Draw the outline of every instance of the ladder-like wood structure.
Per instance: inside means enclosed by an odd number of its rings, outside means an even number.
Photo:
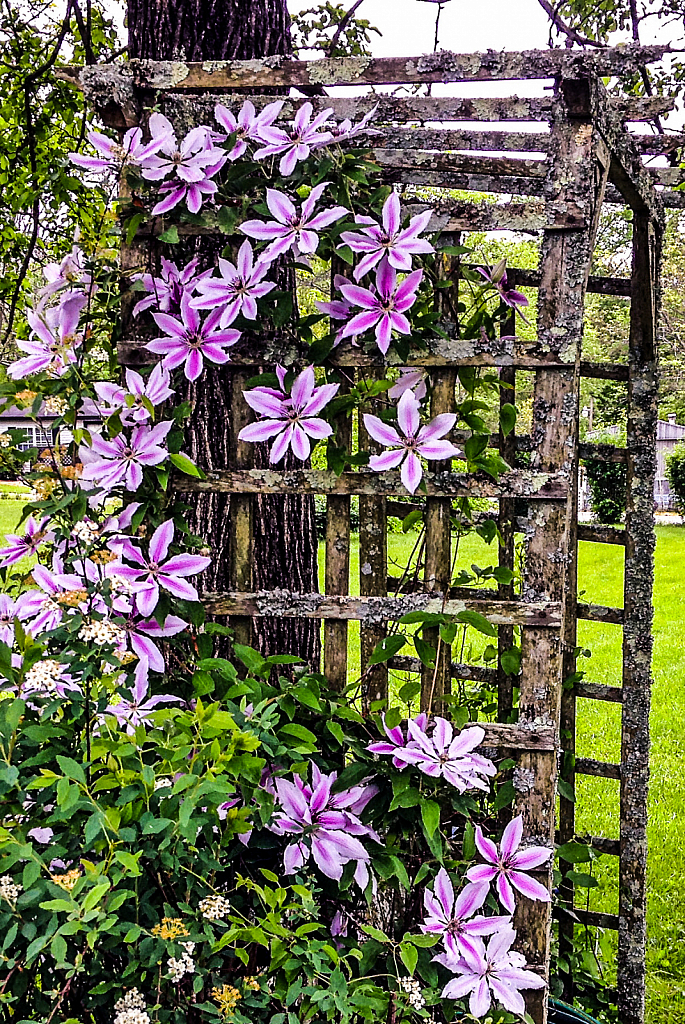
[[[622,1024],[640,1024],[644,1020],[646,895],[645,890],[653,554],[653,486],[657,387],[655,346],[658,268],[663,205],[681,207],[685,193],[668,191],[681,180],[681,171],[645,168],[641,156],[671,149],[670,138],[627,133],[623,121],[643,121],[671,107],[667,99],[608,96],[599,76],[630,73],[661,56],[662,48],[626,48],[589,53],[565,50],[475,54],[439,53],[411,59],[331,59],[305,63],[277,57],[256,61],[197,64],[137,62],[81,69],[79,83],[110,125],[122,128],[143,122],[155,103],[181,131],[210,118],[217,98],[239,106],[243,88],[258,108],[275,97],[254,95],[260,88],[314,91],[347,84],[359,88],[358,96],[313,96],[314,107],[333,106],[336,116],[358,117],[378,102],[377,135],[369,145],[386,183],[432,186],[433,228],[454,239],[469,231],[520,230],[542,234],[539,271],[508,271],[511,284],[538,288],[537,339],[503,337],[499,342],[437,338],[414,364],[429,368],[433,414],[453,409],[457,366],[498,366],[503,382],[515,388],[517,369],[535,372],[531,438],[499,437],[503,454],[513,466],[518,445],[530,450],[530,468],[513,470],[497,482],[452,472],[428,472],[425,499],[416,499],[426,516],[424,591],[388,594],[386,517],[407,512],[398,473],[250,469],[249,451],[235,443],[233,464],[183,486],[184,491],[216,490],[231,494],[234,591],[203,598],[211,614],[232,616],[247,637],[252,616],[312,616],[324,622],[324,670],[334,686],[347,685],[347,623],[360,621],[363,661],[386,631],[385,623],[417,609],[453,612],[472,607],[500,626],[500,649],[510,645],[514,627],[521,627],[522,658],[517,724],[506,724],[512,712],[512,679],[501,672],[455,662],[443,643],[435,672],[408,658],[396,658],[395,668],[422,673],[422,707],[435,706],[454,678],[483,680],[498,685],[501,722],[486,724],[487,746],[499,746],[514,756],[515,813],[523,813],[527,840],[548,845],[574,837],[574,803],[561,799],[559,821],[554,820],[558,764],[571,786],[577,773],[620,779],[620,837],[593,839],[595,849],[619,857],[620,903],[617,916],[573,910],[573,888],[565,890],[560,922],[561,942],[579,925],[618,928],[618,1011]],[[251,588],[251,496],[261,493],[327,495],[325,594],[254,593]],[[451,502],[464,494],[499,499],[503,564],[513,565],[515,532],[525,537],[525,568],[522,595],[463,591],[450,585]],[[626,461],[629,504],[624,531],[577,524],[578,458],[589,455]],[[578,443],[580,377],[628,381],[627,447],[616,452]],[[630,357],[627,365],[589,364],[581,356],[586,292],[625,296],[631,299]],[[623,685],[611,687],[584,682],[564,690],[563,681],[575,673],[576,624],[579,617],[623,627]],[[623,610],[577,603],[577,541],[625,545],[625,597]],[[620,765],[574,758],[577,699],[607,700],[622,703],[622,755]],[[602,202],[626,204],[633,215],[633,268],[629,281],[588,277]],[[368,86],[553,78],[554,92],[542,98],[488,98],[370,95]],[[526,901],[518,913],[519,947],[531,963],[548,970],[550,943],[550,906]],[[233,438],[249,413],[240,393],[251,368],[285,356],[263,350],[253,335],[249,347],[234,349]],[[350,497],[360,500],[360,596],[349,596]],[[351,371],[385,375],[384,359],[341,344],[331,360]],[[126,272],[147,262],[158,225],[148,226],[121,256]],[[144,362],[144,329],[128,320],[120,353],[123,364]],[[491,204],[456,201],[440,191],[451,188],[526,198]],[[366,678],[365,703],[387,697],[387,667],[379,666]],[[546,123],[548,131],[498,130],[497,121]],[[546,1021],[545,999],[534,992],[527,1006],[537,1023]],[[289,95],[281,116],[288,119],[305,99]],[[456,288],[460,268],[446,259],[444,269]]]

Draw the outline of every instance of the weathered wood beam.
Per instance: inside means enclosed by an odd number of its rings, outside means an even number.
[[[623,699],[622,688],[617,686],[612,686],[583,682],[579,682],[573,687],[576,697],[582,697],[590,699],[621,703]]]
[[[452,661],[450,669],[452,678],[470,681],[484,682],[494,685],[496,681],[496,673],[494,669]],[[389,667],[397,671],[416,673],[421,673],[422,664],[419,658],[398,655],[389,660]]]
[[[579,444],[579,455],[582,460],[591,459],[606,462],[627,463],[627,449],[609,444],[586,443]]]
[[[597,927],[612,930],[618,930],[619,926],[619,919],[618,915],[592,911],[588,911],[584,909],[575,907],[571,910],[562,906],[555,906],[552,912],[552,916],[556,919],[562,921],[574,921],[586,927]]]
[[[626,545],[626,534],[625,529],[616,527],[579,523],[578,528],[578,540],[587,541],[596,543]]]
[[[631,134],[632,140],[640,152],[644,154],[661,155],[669,154],[682,148],[685,144],[685,134],[681,133],[675,133],[671,135],[665,134]]]
[[[624,609],[594,604],[577,603],[577,617],[584,620],[612,624],[623,625],[624,619]]]
[[[375,160],[384,169],[408,170],[412,175],[416,172],[428,171],[448,174],[497,176],[506,179],[513,177],[539,179],[545,179],[548,169],[546,160],[522,157],[516,158],[473,154],[428,152],[420,150],[390,149],[374,148],[372,152]]]
[[[397,497],[407,494],[397,473],[346,472],[338,477],[333,471],[303,470],[250,469],[239,471],[224,470],[208,472],[205,480],[183,477],[183,492],[217,491],[226,493],[323,494],[390,496]],[[446,498],[466,496],[481,497],[524,497],[529,500],[552,501],[564,501],[568,492],[567,476],[562,472],[552,473],[536,473],[520,469],[505,475],[497,482],[475,474],[442,472],[425,474],[424,481],[427,496]]]
[[[575,770],[576,774],[621,780],[621,765],[616,763],[604,762],[588,758],[575,757]]]
[[[584,211],[577,203],[568,203],[562,208],[539,199],[520,202],[494,203],[470,203],[451,200],[430,204],[434,212],[428,227],[428,233],[439,231],[444,235],[464,231],[490,231],[503,230],[529,232],[537,232],[546,228],[568,229],[582,227],[584,223]],[[412,215],[428,208],[428,203],[410,203],[406,207],[407,212]]]
[[[601,276],[589,276],[586,292],[607,295],[630,297],[631,293],[631,278],[617,278]],[[532,287],[536,288],[540,285],[541,272],[537,270],[531,270],[512,267],[507,267],[508,280],[517,286]]]
[[[558,628],[560,621],[560,609],[558,603],[501,601],[494,596],[492,600],[477,599],[467,600],[445,600],[439,592],[404,595],[397,597],[362,597],[343,595],[303,594],[281,590],[253,593],[204,594],[201,602],[210,614],[236,616],[277,616],[356,620],[369,625],[387,620],[396,621],[410,612],[417,611],[442,613],[452,617],[467,609],[476,610],[495,625],[506,624],[540,628]]]
[[[580,373],[581,377],[619,381],[628,381],[628,366],[622,364],[600,363],[590,363],[581,361],[580,368]]]

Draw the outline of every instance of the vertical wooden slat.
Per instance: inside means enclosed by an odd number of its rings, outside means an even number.
[[[253,540],[253,503],[250,495],[231,495],[230,507],[230,576],[234,590],[240,592],[252,592]],[[230,435],[232,440],[230,468],[238,469],[247,468],[252,465],[252,444],[238,440],[239,431],[251,421],[252,415],[242,394],[250,375],[248,371],[234,371],[231,380]],[[235,631],[235,638],[240,643],[249,645],[252,640],[252,621],[248,618],[231,618],[231,625]]]
[[[510,499],[501,499],[499,503],[499,515],[498,526],[502,540],[499,550],[499,565],[513,570],[515,553],[514,540],[515,502]],[[510,720],[513,708],[513,691],[514,677],[506,673],[498,659],[497,678],[498,700],[498,721],[505,722]],[[500,410],[504,404],[516,404],[516,371],[514,367],[504,367],[499,370],[500,383],[510,386],[500,389]],[[512,468],[515,464],[516,448],[515,428],[506,437],[499,427],[499,450],[502,457]],[[510,626],[500,626],[498,630],[498,655],[500,660],[503,653],[514,645],[514,629]],[[516,332],[516,319],[513,311],[509,310],[508,315],[501,320],[500,332],[501,336],[513,336]],[[499,584],[498,589],[499,597],[508,600],[515,598],[513,584]]]
[[[361,596],[387,596],[387,526],[386,497],[359,497],[359,590]],[[388,694],[388,674],[387,663],[382,663],[367,670],[367,663],[375,647],[387,634],[387,622],[371,625],[362,625],[360,630],[361,666],[364,677],[362,696],[362,709],[366,713],[373,702],[386,699]],[[368,435],[360,415],[358,429],[360,450],[378,453],[383,449]],[[374,371],[368,375],[370,379],[385,379],[384,371]],[[371,412],[375,411],[376,402],[371,402]]]
[[[652,223],[645,212],[633,212],[633,252],[627,433],[628,456],[624,604],[622,737],[622,776],[620,796],[618,1007],[621,1024],[643,1024],[645,1011],[646,882],[647,842],[647,804],[649,773],[649,720],[651,688],[653,562],[655,541],[653,488],[656,460],[655,444],[657,415],[656,284],[661,244],[661,227]]]
[[[350,545],[350,498],[346,496],[328,496],[327,501],[326,535],[325,542],[325,593],[341,595],[349,593]],[[332,688],[339,691],[347,685],[347,662],[348,622],[344,620],[325,620],[324,625],[324,674]],[[352,450],[352,417],[341,413],[336,424],[336,445]],[[338,393],[340,395],[350,391],[347,382],[342,383]]]
[[[536,372],[532,425],[532,468],[541,471],[565,471],[573,482],[578,440],[579,373],[585,290],[601,201],[608,171],[608,153],[592,126],[589,85],[586,81],[567,81],[560,84],[560,99],[552,129],[552,159],[546,190],[550,198],[573,199],[586,205],[586,228],[559,233],[546,231],[543,238],[538,313],[538,337],[557,351],[569,369]],[[567,635],[570,611],[569,566],[576,559],[572,522],[574,507],[572,488],[566,504],[547,504],[529,512],[531,530],[527,541],[524,598],[562,601],[563,612],[561,632],[524,629],[522,637],[522,674],[520,682],[520,718],[522,722],[547,722],[559,730],[562,678],[562,644]],[[524,833],[530,841],[553,845],[557,761],[555,755],[523,754],[515,771],[516,811],[524,816]],[[520,927],[521,950],[530,962],[549,970],[550,938],[550,904],[523,900],[517,909],[515,923]],[[527,997],[527,1009],[537,1024],[545,1024],[547,1017],[546,994],[537,992]]]

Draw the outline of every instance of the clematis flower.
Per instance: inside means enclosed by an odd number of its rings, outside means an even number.
[[[191,300],[191,306],[195,309],[211,309],[221,305],[222,309],[219,324],[221,328],[227,328],[240,313],[249,320],[256,320],[258,312],[256,299],[264,296],[276,287],[276,283],[262,281],[269,269],[269,264],[259,260],[254,264],[252,245],[246,240],[240,247],[235,265],[223,258],[218,258],[220,278],[206,278],[197,284],[200,296]]]
[[[398,748],[404,748],[407,744],[401,725],[391,728],[387,727],[384,714],[382,714],[382,724],[388,741],[375,742],[366,747],[369,752],[385,755],[393,755],[393,765],[401,770],[405,768],[408,763],[396,756]],[[418,727],[425,731],[427,724],[427,715],[422,713],[412,719]]]
[[[128,601],[123,621],[115,620],[123,632],[126,643],[125,650],[128,646],[139,659],[147,661],[151,670],[162,674],[165,670],[165,661],[159,648],[154,642],[154,638],[167,638],[178,634],[187,628],[188,623],[178,616],[168,615],[161,626],[156,619],[145,619],[136,613],[133,602]],[[116,611],[122,614],[122,607],[117,607]]]
[[[45,596],[39,589],[31,589],[24,592],[15,600],[7,593],[0,594],[0,640],[12,648],[15,637],[15,618],[23,623],[30,619],[35,618],[41,610]]]
[[[481,908],[489,892],[489,886],[485,883],[468,883],[455,898],[453,886],[449,875],[445,869],[441,868],[435,879],[433,894],[427,888],[424,895],[424,905],[427,915],[420,927],[422,932],[442,935],[448,952],[460,956],[463,947],[473,948],[470,944],[474,936],[491,935],[510,924],[511,918],[507,916],[486,917],[482,916],[474,917],[475,912]]]
[[[157,154],[148,160],[141,173],[146,180],[159,181],[171,175],[186,184],[203,182],[210,174],[210,168],[215,174],[225,161],[226,155],[222,150],[211,145],[211,129],[203,125],[197,126],[189,131],[179,144],[174,130],[168,119],[160,113],[153,113],[149,120],[149,126],[152,137],[161,141]]]
[[[466,728],[455,737],[452,725],[444,718],[436,717],[431,737],[412,720],[408,720],[408,731],[414,743],[396,751],[396,756],[407,763],[416,765],[420,771],[432,778],[442,778],[461,792],[475,788],[488,791],[489,787],[484,777],[496,775],[496,768],[489,759],[472,753],[483,741],[485,734],[483,729],[476,725]],[[469,877],[472,882],[480,880]]]
[[[48,298],[62,290],[82,287],[90,294],[94,294],[93,280],[85,265],[83,251],[75,244],[70,253],[63,257],[60,263],[49,263],[42,270],[47,283],[39,292],[40,303],[39,308],[43,305]]]
[[[511,820],[503,832],[499,852],[495,843],[483,835],[480,825],[476,830],[475,838],[477,849],[487,863],[471,866],[466,873],[470,881],[490,883],[495,878],[497,892],[501,903],[510,913],[514,912],[516,902],[512,886],[530,899],[549,902],[551,898],[547,888],[525,873],[545,863],[552,856],[552,850],[545,847],[533,846],[519,851],[523,830],[522,814]]]
[[[141,660],[137,666],[134,675],[134,685],[130,693],[130,698],[123,698],[117,702],[107,705],[100,716],[113,715],[117,720],[120,727],[125,728],[128,735],[134,735],[137,727],[150,724],[150,715],[161,703],[184,703],[179,697],[168,694],[157,695],[148,697],[148,667],[145,661]]]
[[[134,275],[132,281],[141,281],[148,295],[138,301],[133,310],[133,315],[137,316],[144,310],[153,306],[161,311],[176,314],[179,309],[182,296],[185,291],[192,293],[196,290],[199,282],[212,275],[212,268],[196,276],[199,261],[198,257],[192,260],[181,269],[174,263],[162,257],[161,264],[161,278],[147,273]]]
[[[239,435],[239,439],[251,442],[264,441],[275,437],[270,453],[270,461],[275,464],[282,459],[290,447],[297,458],[303,461],[308,458],[311,450],[310,438],[317,440],[328,437],[333,432],[330,424],[317,416],[339,390],[339,384],[328,384],[316,387],[313,367],[308,367],[300,373],[293,383],[289,397],[285,391],[259,387],[243,393],[246,403],[264,418],[243,428]],[[282,390],[284,389],[286,370],[278,366],[277,371]]]
[[[412,218],[407,228],[401,230],[401,210],[399,196],[393,191],[383,205],[381,226],[371,217],[359,215],[355,218],[356,223],[362,226],[362,233],[343,232],[341,239],[353,252],[366,254],[354,270],[354,278],[358,281],[385,257],[390,266],[400,271],[411,271],[413,254],[429,254],[435,251],[432,245],[426,240],[418,237],[427,227],[433,212],[428,210]]]
[[[166,336],[157,338],[147,344],[146,348],[153,353],[164,355],[162,366],[168,369],[175,369],[184,363],[184,374],[188,380],[196,380],[203,371],[205,358],[217,364],[226,363],[231,359],[225,349],[234,345],[241,338],[241,332],[233,329],[221,330],[219,326],[223,311],[219,308],[210,313],[203,321],[198,311],[192,307],[190,296],[186,291],[181,298],[180,319],[165,313],[154,313],[153,317],[158,326],[166,332]]]
[[[168,520],[155,530],[149,542],[149,553],[147,557],[128,539],[121,544],[122,557],[135,564],[131,567],[118,562],[108,566],[110,575],[122,577],[134,584],[136,607],[145,618],[151,616],[159,600],[159,590],[160,586],[176,597],[185,600],[198,601],[197,589],[183,578],[197,574],[205,570],[211,563],[211,558],[189,554],[179,554],[167,559],[169,548],[173,540],[175,529],[173,520]]]
[[[449,459],[463,456],[462,452],[442,437],[456,424],[456,414],[444,414],[437,416],[427,425],[420,426],[419,403],[411,391],[407,389],[399,400],[397,408],[398,426],[401,433],[374,415],[364,414],[364,423],[370,437],[392,450],[370,457],[369,466],[374,471],[381,472],[396,468],[401,464],[400,476],[403,484],[410,493],[414,494],[424,474],[419,456],[434,460]]]
[[[84,466],[81,481],[92,483],[107,491],[121,484],[129,491],[136,491],[143,481],[143,466],[156,466],[168,458],[168,451],[162,444],[172,426],[171,421],[164,421],[153,426],[139,425],[133,429],[129,439],[123,432],[108,442],[97,434],[92,434],[91,447],[81,446],[79,454]]]
[[[284,856],[285,874],[291,874],[300,869],[311,855],[318,868],[329,878],[341,880],[344,865],[350,861],[356,861],[355,880],[362,889],[366,889],[369,879],[368,865],[371,858],[357,836],[368,836],[380,842],[373,830],[361,822],[355,812],[364,796],[351,790],[332,795],[331,790],[337,778],[336,771],[326,776],[313,764],[311,787],[295,775],[293,783],[281,777],[275,780],[276,795],[275,814],[269,827],[275,834],[296,837],[286,848]]]
[[[36,596],[36,614],[27,621],[26,630],[33,636],[56,629],[60,625],[63,615],[63,607],[59,602],[66,594],[73,595],[80,605],[88,598],[83,581],[76,575],[52,571],[42,565],[35,565],[31,574],[39,589]]]
[[[138,424],[147,422],[151,417],[149,406],[159,405],[176,392],[169,387],[170,381],[169,371],[158,363],[153,369],[149,377],[145,380],[137,371],[126,369],[126,381],[128,390],[118,385],[108,382],[95,383],[94,388],[99,397],[106,405],[101,411],[105,417],[119,413],[122,424]]]
[[[478,268],[478,273],[499,292],[502,302],[511,308],[518,311],[524,321],[527,322],[521,310],[529,305],[529,301],[524,294],[514,289],[507,288],[506,259],[501,259],[490,272],[484,268]]]
[[[340,143],[355,137],[361,134],[374,135],[381,134],[377,129],[369,128],[368,125],[376,114],[378,109],[378,103],[368,112],[363,116],[359,122],[353,123],[350,118],[345,119],[330,129],[333,141]]]
[[[389,398],[394,400],[400,398],[405,392],[409,390],[413,393],[415,398],[420,401],[427,395],[427,388],[425,371],[421,369],[400,368],[400,376],[397,381],[387,392]]]
[[[72,292],[64,296],[58,306],[52,307],[40,315],[36,312],[31,312],[26,316],[33,335],[28,340],[17,339],[17,346],[29,355],[10,364],[7,369],[9,376],[16,380],[45,371],[52,377],[62,377],[70,365],[76,362],[75,349],[81,345],[83,339],[76,333],[81,311],[89,299],[83,292]]]
[[[360,334],[375,328],[377,345],[383,354],[387,353],[390,343],[393,329],[402,334],[409,334],[411,329],[410,323],[404,314],[416,301],[416,291],[423,276],[422,271],[416,271],[410,274],[398,285],[396,271],[384,260],[380,265],[376,273],[376,287],[373,291],[348,282],[340,288],[343,296],[351,305],[362,308],[363,312],[357,313],[342,331],[343,338]]]
[[[474,1017],[483,1017],[489,1010],[493,996],[510,1012],[523,1016],[525,1012],[525,1004],[519,990],[545,988],[545,981],[531,971],[525,969],[527,965],[523,955],[510,950],[517,934],[513,928],[504,928],[491,938],[486,949],[482,939],[475,937],[462,947],[461,956],[451,953],[442,954],[433,958],[458,976],[448,982],[442,992],[442,998],[459,1000],[469,994],[469,1010]]]
[[[304,202],[299,213],[290,198],[284,194],[273,189],[267,189],[266,196],[267,205],[275,220],[267,222],[256,220],[245,221],[240,226],[240,230],[250,237],[271,242],[262,255],[262,260],[270,262],[280,255],[292,249],[296,258],[303,253],[308,254],[315,253],[319,242],[317,231],[329,226],[348,212],[345,207],[337,206],[314,214],[315,206],[329,183],[325,182],[314,187]]]
[[[166,140],[165,134],[160,131],[148,144],[143,144],[143,133],[140,127],[127,130],[121,143],[92,130],[87,136],[90,143],[102,156],[92,157],[76,153],[70,153],[69,157],[72,163],[87,170],[100,171],[114,170],[120,173],[124,166],[142,170],[147,169],[151,159],[155,157]],[[172,132],[171,125],[167,123]]]
[[[40,546],[53,540],[55,536],[47,529],[49,518],[43,518],[40,522],[36,522],[32,516],[28,518],[23,535],[13,534],[5,535],[5,539],[8,543],[6,547],[0,549],[0,568],[6,567],[19,561],[23,558],[35,555]]]
[[[225,105],[219,104],[215,107],[215,117],[217,121],[226,131],[229,135],[236,135],[235,147],[227,153],[228,160],[233,161],[243,156],[247,148],[248,141],[259,142],[264,142],[262,132],[271,126],[280,112],[284,101],[277,101],[266,106],[257,114],[251,101],[246,99],[236,117]]]
[[[159,189],[160,201],[152,208],[152,215],[161,216],[170,211],[184,201],[190,213],[198,214],[206,198],[214,197],[219,187],[211,179],[211,175],[217,173],[219,167],[209,169],[208,177],[196,182],[164,182]]]
[[[261,139],[267,143],[264,147],[255,151],[254,160],[260,160],[272,156],[283,154],[279,164],[280,174],[285,177],[291,175],[295,169],[297,162],[307,159],[311,150],[326,145],[332,141],[333,137],[330,131],[318,132],[322,125],[333,112],[333,108],[327,108],[312,119],[313,105],[306,101],[298,110],[288,130],[271,126],[261,132]]]

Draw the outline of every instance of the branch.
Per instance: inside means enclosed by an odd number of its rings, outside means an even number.
[[[364,0],[356,0],[352,7],[347,11],[341,20],[328,46],[325,51],[325,57],[331,57],[344,30],[346,28],[356,11]]]
[[[578,33],[573,27],[566,24],[562,19],[558,13],[547,0],[537,0],[550,19],[558,31],[566,36],[570,41],[575,42],[582,46],[589,46],[601,49],[606,48],[606,44],[593,40]]]

